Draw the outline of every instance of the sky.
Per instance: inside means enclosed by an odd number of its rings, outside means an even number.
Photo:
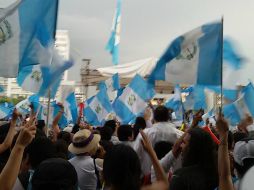
[[[254,12],[254,0],[123,0],[122,7],[122,26],[120,48],[120,64],[150,57],[159,57],[172,40],[178,36],[203,24],[220,19],[224,16],[224,35],[233,38],[237,49],[242,56],[246,58],[246,64],[240,77],[244,83],[248,79],[254,79],[253,70],[254,72],[254,41],[253,37],[254,33]],[[116,0],[60,0],[58,19],[58,29],[64,29],[69,30],[71,45],[71,55],[76,59],[76,64],[69,73],[69,79],[79,80],[79,69],[82,64],[80,60],[83,58],[87,58],[91,59],[91,68],[105,67],[112,65],[110,54],[104,49],[109,37],[116,4]],[[14,0],[0,0],[0,7],[6,6]]]

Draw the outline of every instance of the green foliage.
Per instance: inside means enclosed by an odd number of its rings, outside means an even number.
[[[15,105],[21,101],[25,99],[26,98],[19,96],[21,97],[14,98],[3,96],[1,97],[0,98],[0,103],[5,103],[6,102],[11,103]]]

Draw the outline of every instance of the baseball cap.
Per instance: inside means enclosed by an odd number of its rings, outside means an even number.
[[[253,190],[254,184],[254,167],[250,168],[244,176],[242,180],[241,181],[240,186],[240,190]]]
[[[247,158],[254,158],[254,139],[250,139],[252,140],[243,140],[236,143],[235,145],[233,154],[235,162],[240,165],[243,166],[244,164],[243,165],[243,160]]]

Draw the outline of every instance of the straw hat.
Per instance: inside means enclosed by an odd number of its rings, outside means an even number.
[[[73,136],[73,138],[72,142],[69,146],[68,149],[71,153],[76,154],[90,153],[95,148],[97,147],[99,142],[101,138],[100,135],[91,133],[92,132],[86,129],[84,129],[79,131]]]

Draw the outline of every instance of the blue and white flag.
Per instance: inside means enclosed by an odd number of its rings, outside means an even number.
[[[48,98],[48,91],[50,90],[51,99],[52,97],[53,99],[55,95],[60,84],[64,71],[68,69],[72,66],[73,66],[73,62],[71,61],[63,61],[63,60],[58,54],[56,50],[54,50],[52,46],[47,47],[45,48],[39,45],[35,48],[41,49],[37,51],[37,55],[36,58],[39,64],[35,65],[30,65],[22,68],[19,73],[17,79],[18,84],[25,90],[27,90],[36,93],[40,96],[47,96]]]
[[[69,93],[65,100],[65,107],[67,107],[67,118],[69,123],[70,121],[75,124],[76,122],[77,124],[78,118],[78,111],[76,99],[75,94],[76,93],[73,92]]]
[[[254,87],[252,83],[249,83],[242,91],[240,98],[231,104],[225,105],[223,108],[223,113],[225,117],[225,118],[229,120],[231,124],[237,124],[243,119],[246,117],[246,113],[247,114],[253,117],[254,117]]]
[[[222,39],[222,22],[215,22],[217,23],[207,24],[197,28],[177,38],[173,41],[165,52],[160,58],[151,74],[149,78],[149,82],[153,84],[155,80],[161,80],[168,81],[174,84],[191,84],[214,85],[221,85],[221,69]]]
[[[144,111],[147,106],[147,101],[154,97],[155,93],[155,91],[141,76],[137,74],[133,79],[129,85],[127,85],[122,94],[114,101],[113,108],[117,116],[117,118],[122,122],[120,123],[126,124],[133,120],[137,116]]]
[[[35,111],[38,111],[35,109],[38,109],[39,100],[39,96],[37,94],[33,94],[35,95],[32,95],[24,100],[18,103],[15,107],[19,113],[21,113],[23,115],[29,114],[31,110],[30,105],[33,104],[34,106]]]
[[[88,106],[86,103],[84,111],[84,115],[87,120],[88,123],[93,125],[96,126],[101,126],[103,125],[108,114],[109,114],[113,111],[112,108],[109,98],[105,90],[106,89],[103,89],[99,91],[96,96],[92,97],[89,101],[89,102]]]
[[[0,104],[0,119],[3,119],[9,117],[12,113],[13,109],[10,108],[5,106],[4,104]]]
[[[34,45],[38,42],[41,44],[45,45],[48,43],[48,39],[53,39],[55,33],[56,27],[56,23],[58,4],[58,0],[18,0],[6,8],[1,10],[0,15],[0,72],[0,76],[5,77],[16,77],[18,73],[22,68],[30,65],[34,65],[39,64],[31,59],[34,57]]]
[[[195,110],[206,109],[207,107],[207,105],[205,91],[204,87],[199,85],[196,85],[191,87],[191,91],[188,93],[190,94],[185,97],[185,101],[183,103],[184,109],[187,110]]]
[[[106,80],[99,83],[99,89],[105,88],[106,89],[109,91],[114,91],[119,89],[120,88],[119,77],[118,73],[114,74],[113,76]]]
[[[181,89],[179,85],[176,85],[174,90],[174,94],[172,98],[168,100],[165,104],[166,107],[171,109],[175,111],[179,110],[182,104],[181,97]]]
[[[106,46],[106,50],[107,50],[111,53],[112,57],[112,60],[113,64],[117,65],[119,62],[119,47],[120,39],[121,21],[121,8],[122,0],[117,0],[117,5],[115,15],[113,21],[110,38]]]

